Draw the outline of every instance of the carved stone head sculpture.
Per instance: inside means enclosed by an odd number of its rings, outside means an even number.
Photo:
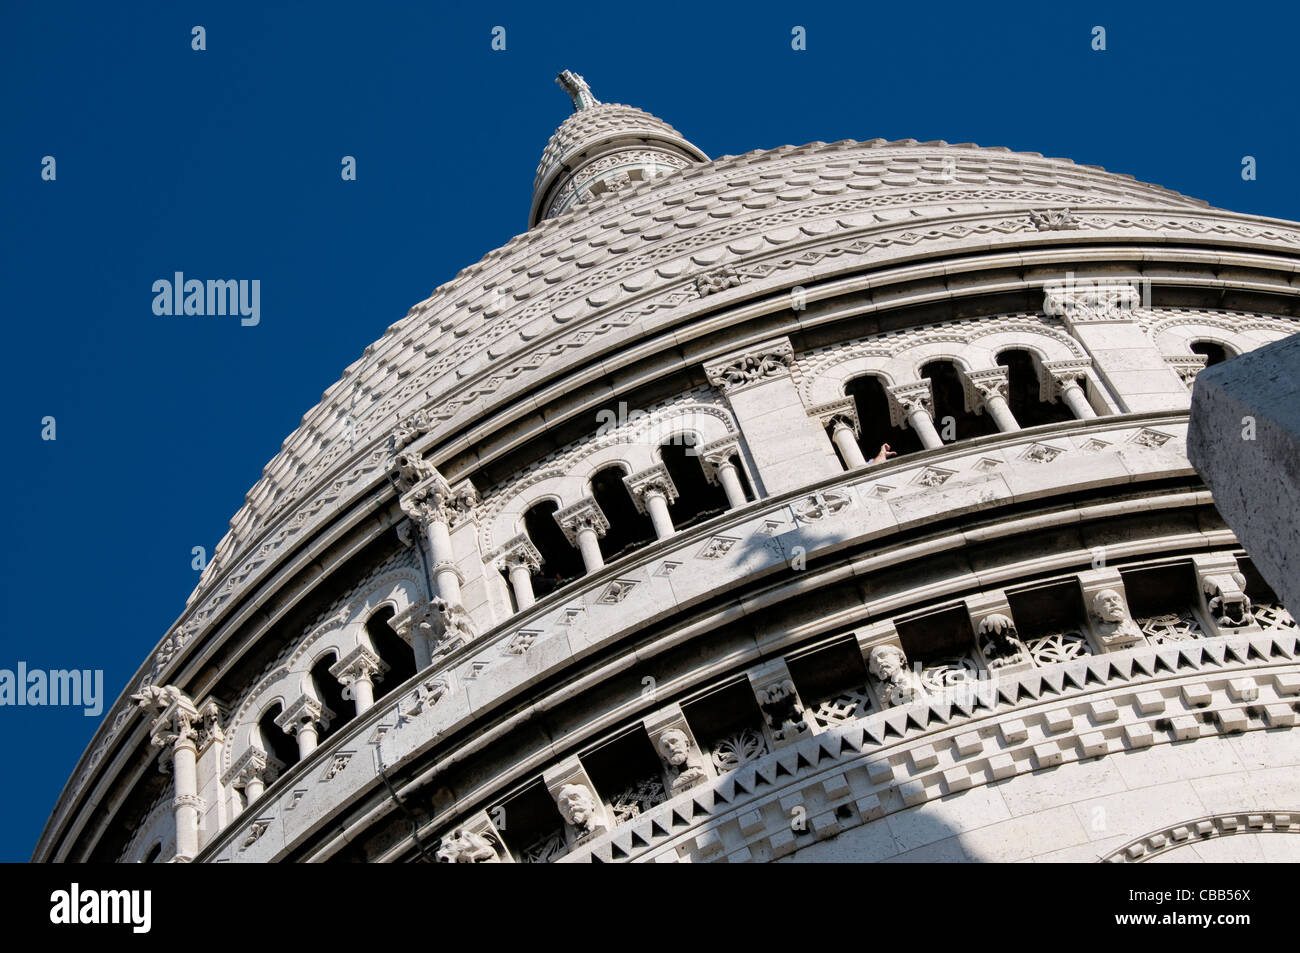
[[[883,683],[882,700],[888,706],[909,704],[920,699],[925,693],[920,677],[908,667],[906,655],[900,646],[889,644],[873,647],[868,660],[868,667],[871,674]]]
[[[557,806],[565,820],[584,834],[591,833],[600,819],[597,812],[594,799],[589,789],[584,784],[565,784],[560,787],[557,797]]]
[[[674,775],[671,785],[673,792],[680,791],[706,779],[707,775],[703,767],[701,759],[694,752],[690,741],[686,733],[679,728],[668,728],[659,735],[656,746],[661,758],[668,767],[670,774]]]
[[[1141,638],[1141,631],[1129,615],[1127,607],[1122,596],[1115,589],[1102,589],[1093,596],[1092,611],[1098,622],[1098,634],[1103,642],[1108,643],[1137,640]]]

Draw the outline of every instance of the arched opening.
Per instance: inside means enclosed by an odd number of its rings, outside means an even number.
[[[598,471],[591,479],[592,496],[610,524],[605,536],[600,539],[601,554],[607,562],[616,559],[623,554],[646,545],[656,538],[651,520],[648,516],[638,512],[623,481],[626,472],[622,466],[614,465]]]
[[[329,672],[329,668],[338,661],[337,654],[330,654],[320,659],[309,672],[317,698],[325,709],[333,713],[333,717],[327,726],[319,728],[318,741],[323,742],[355,717],[356,711],[355,701],[344,696],[344,687],[335,676]]]
[[[413,649],[394,631],[390,623],[395,614],[394,608],[390,604],[381,607],[367,619],[365,626],[370,643],[382,661],[390,668],[374,686],[374,698],[378,700],[415,675],[417,671]]]
[[[258,733],[262,750],[273,757],[287,767],[296,763],[299,759],[299,750],[295,739],[289,736],[274,720],[284,712],[282,704],[277,702],[262,715],[258,722]]]
[[[968,413],[965,408],[965,394],[960,375],[954,363],[949,360],[931,361],[922,367],[920,376],[930,380],[933,397],[933,415],[935,428],[945,443],[998,433],[998,428],[989,414]]]
[[[533,588],[535,597],[539,599],[560,587],[582,576],[585,571],[581,556],[577,549],[570,544],[554,518],[554,514],[559,508],[558,503],[551,499],[535,504],[526,511],[523,518],[525,532],[529,539],[542,557],[540,571],[533,576]]]
[[[1191,344],[1190,348],[1194,353],[1203,355],[1207,358],[1205,367],[1209,367],[1222,362],[1232,356],[1223,345],[1210,341],[1196,341]]]
[[[142,863],[149,864],[153,864],[158,862],[162,851],[162,845],[160,841],[152,847],[147,853],[143,859]]]
[[[663,443],[659,449],[659,455],[678,493],[678,497],[668,508],[675,529],[681,529],[710,518],[726,511],[728,507],[726,493],[720,485],[712,484],[705,477],[694,434],[683,434]]]
[[[866,375],[852,379],[846,386],[846,396],[853,397],[860,425],[859,445],[867,460],[874,459],[883,444],[889,444],[891,449],[901,455],[921,450],[923,446],[918,436],[909,426],[895,427],[891,424],[888,398],[880,378],[873,375]],[[846,464],[841,458],[841,465]]]
[[[1030,352],[1020,349],[1011,349],[998,354],[997,363],[1008,368],[1008,404],[1016,420],[1022,428],[1067,421],[1075,419],[1073,414],[1064,402],[1044,402],[1041,398],[1040,381],[1033,356]]]

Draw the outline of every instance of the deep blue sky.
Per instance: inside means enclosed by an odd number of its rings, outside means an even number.
[[[548,136],[571,110],[553,75],[564,67],[585,75],[598,99],[635,105],[664,117],[712,157],[817,140],[911,137],[1007,146],[1122,171],[1237,210],[1300,220],[1294,50],[1300,12],[1177,3],[1136,11],[1123,4],[832,4],[528,4],[476,3],[465,13],[433,3],[9,3],[0,15],[0,62],[5,106],[0,145],[1,274],[6,358],[0,402],[7,451],[0,492],[5,562],[0,667],[104,669],[106,709],[179,613],[196,580],[191,547],[213,547],[281,441],[364,348],[433,288],[525,228],[535,167]],[[6,767],[0,859],[25,859],[98,720],[67,709],[0,708],[0,754]],[[180,270],[192,277],[261,279],[261,325],[245,329],[235,318],[155,317],[151,282]],[[357,157],[357,181],[340,180],[341,156]],[[1257,157],[1258,181],[1241,181],[1242,156]],[[1107,51],[1090,50],[1092,26],[1107,27]],[[191,51],[191,26],[207,28],[207,51]],[[807,51],[791,51],[791,27],[807,27]],[[506,27],[507,51],[489,49],[493,26]],[[57,180],[41,181],[42,156],[57,158]],[[39,439],[44,416],[57,418],[57,441]]]

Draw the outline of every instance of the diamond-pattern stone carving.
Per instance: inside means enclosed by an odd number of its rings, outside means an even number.
[[[718,536],[710,539],[696,556],[701,559],[717,559],[727,554],[739,540],[733,537]]]
[[[1063,449],[1044,444],[1034,443],[1020,455],[1019,459],[1036,463],[1044,463],[1051,462],[1063,453]]]
[[[932,466],[927,466],[919,472],[915,478],[911,481],[911,485],[923,487],[936,487],[944,483],[956,472]]]
[[[1171,435],[1148,428],[1144,428],[1129,439],[1128,443],[1150,448],[1159,448],[1172,439]]]
[[[1191,611],[1167,614],[1136,620],[1142,632],[1153,646],[1172,642],[1185,642],[1204,637],[1204,632]]]

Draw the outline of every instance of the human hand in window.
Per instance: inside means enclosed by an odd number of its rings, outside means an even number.
[[[884,462],[889,458],[897,455],[897,452],[890,449],[890,445],[887,443],[881,445],[879,452],[871,461],[872,464]]]

